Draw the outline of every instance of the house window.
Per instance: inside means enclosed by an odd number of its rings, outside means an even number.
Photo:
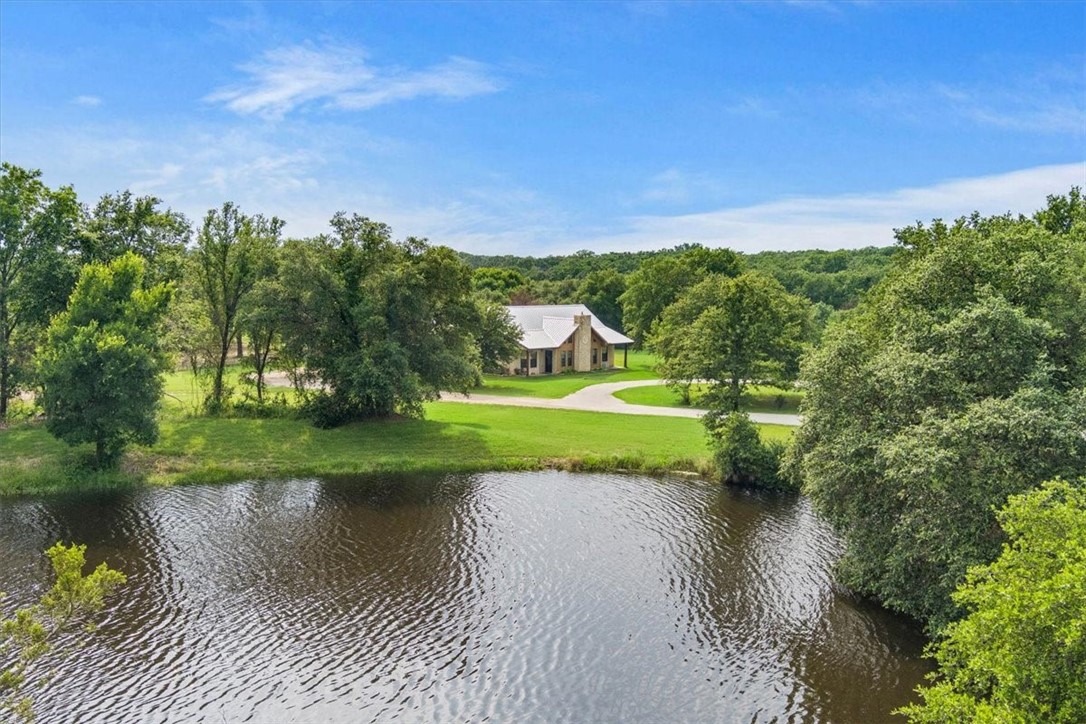
[[[537,352],[533,351],[530,354],[530,368],[537,368],[538,364]]]
[[[608,363],[608,354],[609,350],[605,347],[606,348],[602,348],[602,361],[606,363],[607,361]]]
[[[595,365],[597,364],[598,354],[598,350],[595,346],[592,349],[592,364]]]

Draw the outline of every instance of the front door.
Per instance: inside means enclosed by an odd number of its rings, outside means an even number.
[[[544,361],[544,373],[549,374],[553,372],[553,350],[545,350]]]

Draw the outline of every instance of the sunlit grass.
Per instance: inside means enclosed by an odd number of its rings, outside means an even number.
[[[621,367],[610,370],[579,373],[571,372],[550,375],[528,376],[518,376],[484,375],[484,385],[474,391],[479,394],[518,396],[549,398],[560,398],[594,384],[635,380],[654,379],[660,377],[653,369],[658,359],[647,351],[629,351],[627,367]],[[620,364],[624,362],[623,351],[615,350],[615,363]]]
[[[747,388],[743,410],[750,412],[775,413],[797,413],[804,393],[796,390],[788,390],[769,386],[753,387]],[[704,385],[694,385],[691,390],[691,405],[685,405],[682,401],[679,393],[664,385],[625,389],[615,393],[616,397],[628,403],[633,404],[668,407],[691,407],[704,410],[700,399],[704,391]]]
[[[53,439],[41,425],[23,424],[0,432],[0,494],[127,486],[135,483],[168,484],[380,472],[476,471],[502,469],[527,469],[556,466],[578,469],[706,470],[709,462],[704,431],[697,419],[649,417],[605,413],[432,402],[426,406],[426,419],[398,419],[362,422],[330,430],[318,430],[302,419],[209,418],[166,413],[161,420],[161,439],[153,447],[134,447],[126,454],[120,472],[91,474],[77,466],[81,453]],[[759,427],[766,439],[788,440],[792,428],[764,425]]]

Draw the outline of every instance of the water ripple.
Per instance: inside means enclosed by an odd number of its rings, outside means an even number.
[[[840,546],[802,498],[757,495],[684,479],[542,472],[332,481],[305,480],[148,490],[122,495],[0,502],[0,550],[6,555],[0,585],[18,606],[39,596],[47,570],[39,552],[57,539],[86,541],[94,563],[105,559],[130,577],[91,644],[64,663],[39,703],[41,721],[107,722],[514,721],[881,721],[906,700],[927,669],[917,656],[922,641],[909,624],[841,594],[832,584],[831,568]]]

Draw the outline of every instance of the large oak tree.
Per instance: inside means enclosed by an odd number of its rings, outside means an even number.
[[[1049,208],[1031,218],[1006,216],[961,218],[956,223],[909,227],[897,232],[900,248],[891,272],[842,323],[830,327],[821,347],[807,359],[802,376],[807,386],[803,425],[796,436],[788,468],[803,482],[818,511],[843,535],[847,548],[838,570],[843,583],[939,630],[960,613],[950,596],[970,566],[994,560],[1005,538],[994,513],[1011,496],[1034,488],[1047,478],[1074,476],[1086,468],[1086,217],[1086,205],[1078,192],[1050,199]]]

